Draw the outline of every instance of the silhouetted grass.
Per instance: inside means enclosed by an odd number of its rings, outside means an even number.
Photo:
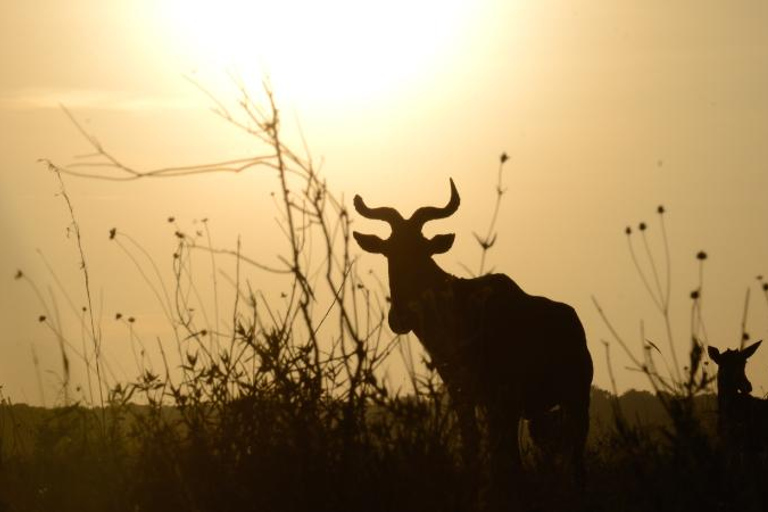
[[[358,424],[352,440],[342,424],[343,413],[330,404],[322,408],[329,417],[309,415],[300,403],[288,403],[285,397],[275,395],[234,402],[218,412],[212,404],[188,405],[185,412],[177,406],[112,406],[103,412],[78,406],[33,410],[20,406],[4,405],[1,418],[6,423],[10,415],[25,416],[16,427],[26,439],[24,446],[6,444],[0,475],[0,494],[8,510],[396,510],[472,510],[467,476],[458,456],[456,430],[443,402],[444,396],[404,397],[366,405],[366,418]],[[730,465],[714,434],[714,396],[703,397],[698,409],[710,411],[696,419],[709,434],[703,443],[694,446],[665,434],[672,425],[659,401],[648,392],[622,396],[621,407],[634,413],[622,432],[613,425],[610,394],[595,389],[592,433],[587,454],[588,481],[582,491],[563,478],[562,471],[535,453],[527,452],[523,480],[525,510],[761,510],[765,493],[765,468]],[[103,437],[102,417],[106,418],[111,435]]]

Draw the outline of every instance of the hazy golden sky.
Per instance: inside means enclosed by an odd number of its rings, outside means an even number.
[[[673,314],[680,357],[687,350],[689,293],[697,284],[696,251],[706,249],[704,312],[709,342],[722,348],[738,344],[745,290],[753,287],[748,328],[754,339],[768,337],[768,303],[755,285],[757,274],[768,274],[768,30],[768,4],[761,1],[520,1],[260,2],[44,1],[0,2],[0,240],[4,241],[0,257],[0,385],[17,401],[40,401],[31,353],[34,346],[45,374],[48,404],[52,402],[60,364],[56,340],[36,319],[42,311],[30,289],[12,278],[18,268],[35,278],[46,298],[55,285],[36,249],[46,257],[75,301],[83,300],[76,250],[66,231],[69,220],[54,178],[35,160],[45,157],[64,163],[89,149],[57,105],[64,104],[108,148],[136,167],[186,164],[252,154],[250,142],[209,113],[210,102],[183,78],[190,75],[223,98],[233,98],[230,72],[258,89],[262,72],[270,72],[291,135],[298,120],[333,189],[348,198],[359,192],[372,204],[390,204],[408,212],[422,204],[445,202],[449,176],[454,178],[464,201],[458,214],[428,229],[458,233],[454,250],[438,260],[447,270],[463,275],[460,262],[475,268],[479,257],[471,232],[484,230],[491,211],[497,161],[502,150],[510,154],[505,176],[507,188],[491,264],[530,291],[575,305],[586,328],[596,368],[595,384],[609,386],[601,339],[610,339],[590,300],[595,295],[624,335],[638,347],[640,319],[645,319],[646,335],[663,347],[663,327],[632,265],[623,231],[625,225],[648,221],[652,245],[659,249],[655,207],[665,204],[673,261]],[[194,219],[208,217],[218,244],[232,246],[240,233],[245,250],[268,261],[283,250],[270,195],[277,185],[272,176],[258,170],[252,174],[123,184],[68,179],[103,317],[106,352],[129,378],[134,369],[124,333],[110,323],[116,311],[134,314],[152,339],[152,327],[162,323],[152,298],[125,256],[108,243],[107,231],[115,226],[137,238],[168,268],[173,244],[169,214],[190,228]],[[646,386],[643,377],[622,370],[629,362],[615,346],[612,350],[619,388]],[[759,394],[768,391],[768,349],[763,349],[748,367]],[[363,268],[382,266],[377,256],[364,255]]]

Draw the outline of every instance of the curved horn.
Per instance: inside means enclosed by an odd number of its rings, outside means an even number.
[[[434,207],[430,206],[422,207],[416,210],[411,217],[410,221],[419,225],[422,225],[428,221],[445,218],[449,217],[457,211],[460,203],[460,198],[452,178],[450,179],[451,195],[449,202],[443,207]]]
[[[367,206],[359,195],[355,195],[353,202],[355,208],[358,213],[364,217],[376,220],[383,220],[393,226],[404,221],[399,212],[393,208],[389,207],[383,207],[371,208]]]

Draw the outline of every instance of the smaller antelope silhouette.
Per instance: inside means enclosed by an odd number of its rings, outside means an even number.
[[[486,412],[492,473],[499,476],[499,483],[519,466],[518,425],[521,418],[528,418],[532,437],[538,446],[548,445],[563,453],[574,462],[577,472],[581,470],[589,423],[590,387],[594,370],[582,325],[574,309],[566,304],[527,294],[505,274],[489,274],[473,279],[463,279],[445,272],[432,259],[433,255],[447,252],[454,242],[455,234],[440,234],[428,239],[421,233],[425,222],[449,217],[457,211],[461,200],[451,179],[451,198],[444,207],[421,206],[407,219],[392,207],[369,208],[358,194],[354,199],[354,207],[362,217],[388,222],[392,234],[385,240],[373,235],[352,232],[362,250],[387,257],[391,301],[388,322],[394,333],[403,334],[413,331],[428,352],[447,388],[458,416],[466,458],[477,450],[479,433],[476,411]]]
[[[746,348],[721,352],[714,346],[708,346],[708,355],[718,366],[717,384],[718,394],[718,426],[721,438],[728,450],[750,456],[757,456],[764,453],[768,447],[768,401],[751,396],[752,386],[745,374],[746,361],[760,348],[761,340]]]

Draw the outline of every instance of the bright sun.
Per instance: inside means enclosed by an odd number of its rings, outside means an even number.
[[[301,102],[308,100],[359,102],[384,94],[390,94],[414,81],[428,78],[440,62],[451,57],[457,40],[464,29],[473,2],[457,0],[395,0],[379,1],[357,0],[233,0],[203,1],[173,0],[160,3],[161,15],[168,34],[194,65],[207,70],[227,70],[246,75],[267,73],[277,90]]]

